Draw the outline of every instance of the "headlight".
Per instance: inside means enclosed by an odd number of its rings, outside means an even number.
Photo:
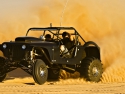
[[[3,48],[6,49],[7,47],[7,45],[5,44],[3,44]]]
[[[22,49],[26,49],[26,45],[22,45]]]

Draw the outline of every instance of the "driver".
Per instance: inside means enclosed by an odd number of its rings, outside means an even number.
[[[63,45],[65,45],[68,50],[74,45],[74,43],[72,39],[71,40],[71,35],[67,32],[66,31],[62,33],[62,36],[63,40],[62,38]]]
[[[66,54],[64,56],[68,58],[70,58],[71,55],[70,54],[68,51],[68,49],[69,51],[74,44],[71,38],[71,35],[67,32],[66,31],[62,33],[62,38],[64,38],[60,41],[62,41],[62,45],[60,47],[61,51],[61,55],[64,54]],[[63,56],[62,55],[62,57],[63,57]]]
[[[46,34],[45,37],[45,41],[53,41],[53,39],[52,39],[50,34]]]

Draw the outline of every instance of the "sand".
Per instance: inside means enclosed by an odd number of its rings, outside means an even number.
[[[13,93],[18,94],[121,94],[125,93],[124,87],[125,89],[125,83],[121,83],[103,84],[102,83],[98,84],[94,83],[96,84],[88,84],[90,83],[83,84],[79,85],[81,84],[73,85],[46,85],[48,84],[42,85],[36,85],[20,83],[12,83],[4,82],[6,83],[1,83],[0,86],[1,90],[0,88],[0,94],[15,94]]]
[[[97,83],[88,82],[83,79],[79,78],[75,79],[72,78],[68,79],[62,79],[58,81],[47,81],[45,84],[41,85],[36,84],[31,76],[23,71],[24,70],[18,69],[8,73],[8,74],[5,80],[6,81],[1,82],[0,85],[0,94],[121,94],[125,93],[125,83],[123,82],[105,83],[101,82]]]

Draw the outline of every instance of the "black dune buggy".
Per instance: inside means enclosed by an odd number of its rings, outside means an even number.
[[[47,80],[48,79],[58,79],[60,74],[60,69],[67,70],[65,71],[72,72],[79,72],[81,77],[83,77],[87,80],[96,82],[100,81],[100,79],[102,75],[102,66],[100,58],[100,49],[98,45],[94,42],[90,41],[86,42],[78,32],[72,27],[49,27],[45,28],[29,28],[26,34],[27,35],[23,37],[19,37],[15,38],[15,41],[5,42],[4,42],[0,45],[0,49],[3,53],[4,57],[0,56],[0,82],[2,82],[5,78],[8,72],[9,72],[15,69],[20,68],[26,72],[33,76],[34,81],[38,84],[44,84]],[[63,43],[62,38],[62,33],[66,31],[67,32],[68,32],[73,39],[73,44],[68,50]],[[52,41],[50,41],[46,40],[45,35],[47,34],[51,35]],[[62,46],[63,50],[60,50]]]

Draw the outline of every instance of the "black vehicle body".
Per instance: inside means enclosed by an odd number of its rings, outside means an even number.
[[[17,68],[21,68],[22,69],[28,73],[32,75],[34,75],[33,72],[34,71],[33,68],[36,61],[37,60],[39,59],[43,61],[48,69],[62,69],[72,71],[81,71],[82,67],[81,66],[83,62],[83,60],[89,57],[95,58],[101,61],[100,56],[100,49],[98,45],[95,42],[91,41],[86,42],[78,32],[72,27],[49,27],[45,28],[31,28],[27,30],[26,36],[20,37],[15,38],[15,41],[5,42],[4,42],[0,45],[0,49],[3,53],[4,57],[1,57],[0,60],[0,75],[6,74],[7,73]],[[70,58],[62,57],[60,55],[61,35],[63,34],[59,31],[61,30],[71,30],[74,32],[72,33],[69,32],[69,33],[74,36],[74,44],[72,48],[73,50],[73,54]],[[52,35],[53,41],[47,41],[43,40],[38,37],[28,36],[29,31],[30,32],[34,32],[36,31],[40,31],[42,32],[42,36],[45,36],[47,30]],[[38,82],[40,81],[36,81],[37,77],[33,79],[39,84],[43,84]],[[79,40],[80,38],[80,42]]]

